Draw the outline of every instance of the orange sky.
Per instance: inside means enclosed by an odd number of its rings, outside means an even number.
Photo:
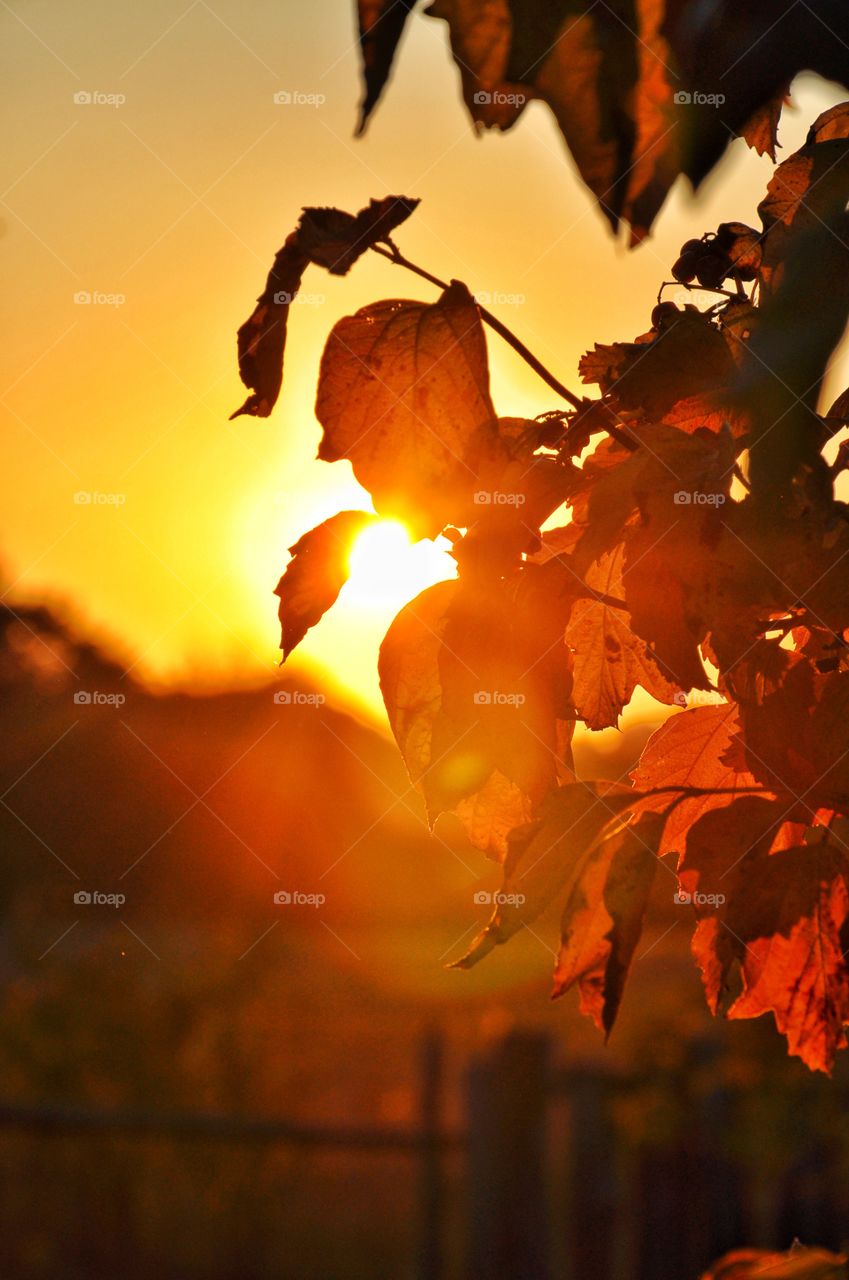
[[[62,600],[94,633],[116,645],[137,674],[158,682],[271,676],[278,658],[274,587],[296,537],[342,507],[370,505],[347,465],[314,462],[320,431],[312,410],[324,337],[339,317],[383,296],[434,297],[432,288],[369,254],[342,280],[313,269],[291,318],[284,392],[271,420],[226,419],[245,396],[236,371],[235,332],[261,288],[272,257],[304,204],[336,204],[353,210],[387,191],[421,197],[422,205],[397,236],[408,256],[477,290],[513,297],[492,307],[574,389],[576,360],[592,342],[631,338],[646,329],[656,290],[683,240],[730,218],[752,221],[772,166],[737,143],[695,204],[683,188],[674,193],[650,241],[633,254],[616,246],[575,174],[545,106],[533,103],[511,135],[476,138],[463,110],[442,22],[413,17],[395,77],[363,141],[352,139],[359,90],[352,3],[324,0],[310,6],[194,0],[183,7],[159,0],[140,6],[46,0],[4,7],[7,107],[2,240],[5,268],[2,409],[6,431],[4,570],[14,598]],[[376,647],[395,609],[441,569],[438,557],[420,549],[382,585],[360,579],[301,647],[299,663],[328,672],[368,711],[377,708]],[[555,396],[495,338],[490,344],[494,399],[501,414],[531,415],[556,406]],[[784,125],[785,154],[800,144],[812,118],[843,93],[810,79],[794,86],[799,110]],[[275,105],[279,90],[325,99],[319,104]],[[835,395],[849,380],[843,356],[826,389]],[[75,504],[78,491],[116,496],[114,501]],[[74,301],[81,290],[110,298],[86,305]],[[77,104],[80,92],[113,100]]]

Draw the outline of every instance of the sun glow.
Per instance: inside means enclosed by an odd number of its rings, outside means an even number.
[[[399,608],[427,587],[456,574],[456,564],[449,554],[450,543],[442,536],[434,541],[426,539],[413,543],[406,527],[396,520],[383,520],[365,529],[356,540],[349,558],[350,576],[341,596],[349,604],[365,610]]]

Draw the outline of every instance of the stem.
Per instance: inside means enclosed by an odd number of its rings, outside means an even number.
[[[550,372],[513,332],[488,310],[478,304],[481,317],[497,333],[520,355],[547,385],[576,409],[583,408],[583,401],[575,395]],[[396,264],[404,267],[443,290],[449,287],[448,283],[410,261],[393,245],[391,250],[377,244],[372,244],[372,250]]]

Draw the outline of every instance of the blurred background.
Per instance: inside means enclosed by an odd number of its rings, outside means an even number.
[[[297,1278],[686,1280],[732,1244],[839,1243],[849,1235],[844,1063],[829,1083],[788,1058],[771,1025],[711,1022],[688,950],[690,918],[661,874],[625,1005],[608,1049],[567,998],[552,1009],[547,1000],[557,921],[545,920],[469,974],[445,971],[488,914],[475,895],[497,888],[497,877],[448,820],[431,836],[386,729],[376,682],[376,645],[399,605],[452,570],[445,550],[388,532],[357,549],[352,577],[335,608],[280,673],[274,587],[295,538],[342,507],[369,507],[347,464],[314,463],[320,430],[311,411],[322,344],[336,319],[381,296],[433,298],[429,287],[374,257],[341,280],[315,271],[291,317],[285,390],[271,421],[226,420],[241,400],[234,337],[302,204],[360,206],[391,191],[423,200],[399,239],[407,254],[441,276],[463,278],[574,389],[578,356],[594,342],[631,338],[647,329],[653,300],[683,240],[730,218],[752,222],[772,166],[736,143],[698,198],[676,187],[652,239],[631,255],[615,245],[576,177],[545,107],[533,103],[511,135],[476,138],[464,114],[442,24],[413,18],[394,79],[365,139],[352,140],[358,89],[353,5],[335,0],[308,6],[193,2],[139,7],[19,0],[2,8],[8,111],[2,200],[5,342],[0,356],[5,434],[0,762],[2,1034],[0,1046],[0,1266],[9,1277]],[[622,776],[662,710],[643,698],[618,731],[578,739],[578,762],[586,776]],[[491,345],[493,396],[500,413],[528,416],[558,406],[512,352]],[[786,156],[839,90],[802,77],[781,132]],[[849,381],[844,352],[837,355],[823,397],[829,402]]]

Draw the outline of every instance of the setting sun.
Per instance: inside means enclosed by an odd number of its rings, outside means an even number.
[[[356,540],[350,556],[350,577],[340,598],[361,609],[398,609],[427,587],[439,581],[455,576],[457,566],[449,553],[450,543],[441,537],[433,541],[426,539],[413,543],[405,526],[396,520],[384,520],[365,529]]]

